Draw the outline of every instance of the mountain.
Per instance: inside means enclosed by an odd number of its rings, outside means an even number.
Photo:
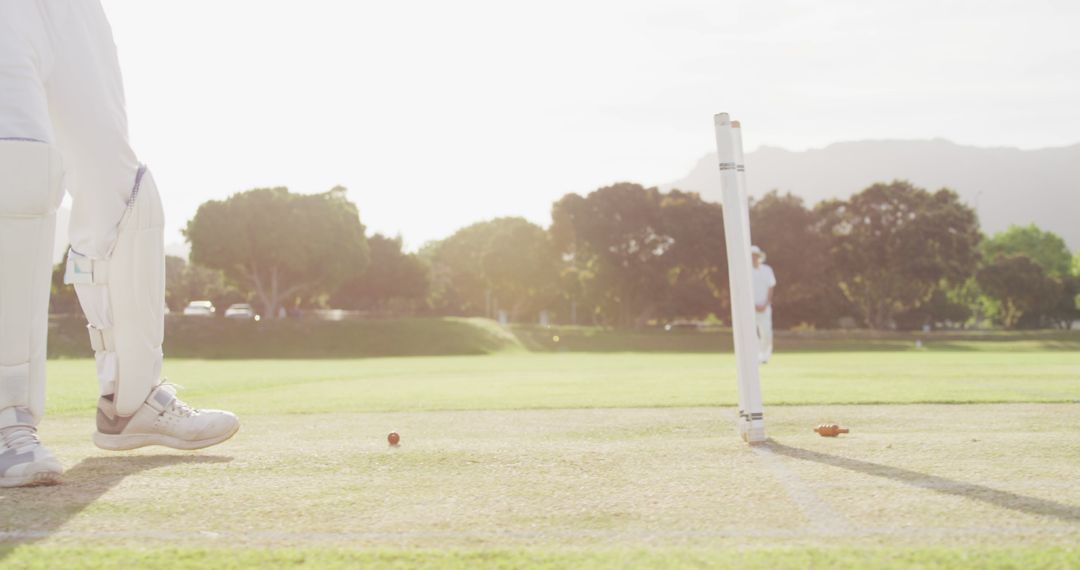
[[[746,155],[747,182],[751,196],[760,196],[773,189],[801,196],[810,207],[825,198],[845,198],[875,183],[903,179],[932,191],[944,187],[955,190],[965,202],[976,208],[984,233],[990,235],[1013,224],[1026,225],[1031,223],[1062,236],[1072,250],[1080,249],[1080,144],[1065,147],[1030,150],[965,146],[939,139],[920,141],[865,141],[836,143],[823,148],[797,152],[765,146]],[[719,177],[715,153],[701,159],[686,177],[660,187],[699,192],[707,200],[720,201]]]

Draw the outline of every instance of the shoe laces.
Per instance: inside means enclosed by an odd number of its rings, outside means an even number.
[[[0,429],[0,436],[2,436],[4,446],[10,449],[18,449],[40,445],[40,441],[37,436],[36,428],[30,426],[20,425]]]

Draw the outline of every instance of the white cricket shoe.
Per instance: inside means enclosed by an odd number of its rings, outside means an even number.
[[[110,397],[101,397],[98,402],[97,417],[97,430],[92,437],[95,445],[103,449],[116,451],[133,449],[151,445],[158,445],[185,450],[199,449],[218,444],[232,437],[239,429],[239,419],[230,412],[218,410],[205,410],[192,408],[176,397],[176,386],[163,381],[154,388],[141,407],[132,416],[124,417],[118,414],[114,403]]]
[[[39,442],[31,413],[24,408],[8,408],[0,412],[0,418],[4,418],[5,427],[0,428],[0,488],[59,484],[63,470],[61,463]]]

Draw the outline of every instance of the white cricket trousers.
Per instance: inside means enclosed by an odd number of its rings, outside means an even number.
[[[98,0],[0,0],[0,138],[35,140],[55,145],[63,158],[65,185],[72,199],[69,233],[72,249],[91,258],[105,258],[116,239],[118,225],[134,186],[139,163],[129,141],[122,78],[110,25]]]
[[[0,243],[0,252],[36,276],[20,281],[12,271],[0,280],[0,411],[27,407],[38,422],[43,411],[45,334],[47,303],[34,302],[32,311],[18,310],[19,299],[47,297],[48,282],[41,283],[38,268],[52,260],[27,260],[24,249],[38,247],[44,232],[25,233],[28,222],[20,209],[32,190],[20,185],[18,156],[37,143],[60,156],[63,187],[72,198],[69,232],[71,248],[65,281],[74,284],[87,319],[102,393],[116,393],[124,413],[133,413],[157,382],[161,364],[161,337],[163,333],[163,214],[153,177],[139,163],[129,141],[123,84],[111,28],[99,0],[0,0],[0,148],[7,158],[8,178],[0,171],[0,228],[8,243]],[[55,219],[55,205],[39,214],[46,224]],[[14,244],[20,234],[35,243]]]
[[[755,312],[760,352],[759,357],[761,362],[768,362],[772,355],[773,351],[772,307],[771,305],[762,312]]]

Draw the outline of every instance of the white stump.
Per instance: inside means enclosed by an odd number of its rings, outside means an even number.
[[[759,373],[759,340],[757,336],[752,280],[751,243],[749,221],[749,206],[745,182],[741,130],[738,121],[731,121],[727,112],[715,115],[716,140],[721,180],[723,214],[729,273],[733,331],[737,368],[739,414],[737,421],[738,430],[743,439],[752,444],[766,441]]]

